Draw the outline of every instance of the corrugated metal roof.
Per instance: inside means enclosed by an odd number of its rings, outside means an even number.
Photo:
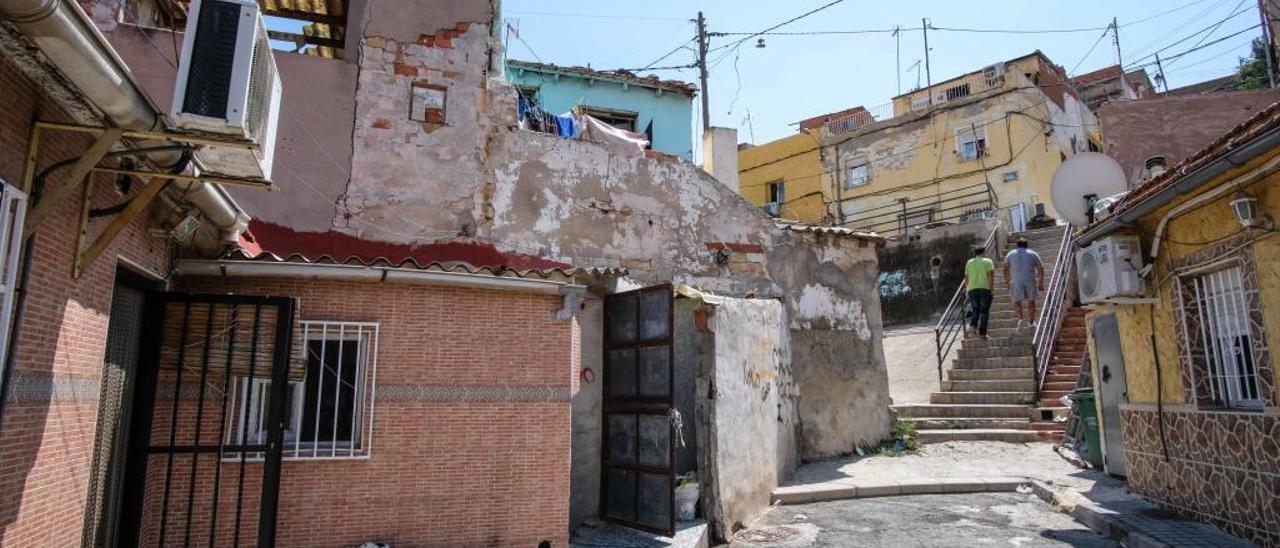
[[[655,76],[641,76],[628,71],[604,71],[578,66],[562,66],[549,63],[532,62],[510,59],[505,62],[513,68],[541,72],[558,73],[579,76],[585,78],[593,78],[620,82],[653,89],[660,89],[692,96],[697,93],[697,87],[691,83],[675,80],[665,80]]]
[[[836,227],[822,226],[791,222],[781,222],[775,222],[779,228],[784,230],[796,232],[806,232],[819,233],[844,236],[878,242],[885,242],[886,238],[874,232],[870,232],[858,231],[841,227]]]
[[[338,258],[327,255],[309,257],[296,253],[286,256],[282,256],[267,252],[252,254],[240,248],[236,248],[223,255],[219,260],[230,261],[242,261],[266,263],[282,263],[320,265],[335,265],[406,269],[518,278],[523,279],[536,279],[569,282],[577,275],[600,276],[624,276],[630,272],[624,268],[533,268],[521,270],[505,267],[476,266],[464,261],[434,261],[423,264],[410,257],[397,261],[384,257],[366,259],[356,256]]]

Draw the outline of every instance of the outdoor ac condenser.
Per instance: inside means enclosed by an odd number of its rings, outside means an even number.
[[[1142,267],[1141,247],[1138,236],[1118,235],[1098,240],[1089,247],[1077,252],[1076,263],[1080,300],[1085,303],[1094,303],[1117,297],[1140,297],[1144,291],[1144,284],[1139,272]]]
[[[282,88],[259,7],[255,0],[191,0],[185,36],[178,70],[171,114],[174,124],[182,130],[220,134],[245,139],[257,146],[251,148],[212,145],[201,148],[195,155],[202,169],[208,173],[269,180],[271,175],[277,122]]]

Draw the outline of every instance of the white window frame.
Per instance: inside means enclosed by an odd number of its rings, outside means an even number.
[[[780,207],[785,203],[786,197],[786,183],[785,179],[779,179],[768,182],[766,187],[768,202],[773,203],[777,203]]]
[[[25,218],[28,201],[27,195],[0,178],[0,261],[0,327],[0,355],[7,355],[10,342],[9,338],[14,306],[15,289],[18,279],[17,267],[20,259]],[[5,364],[0,359],[0,375],[3,375]]]
[[[845,188],[853,188],[868,185],[871,180],[870,163],[863,161],[856,163],[851,163],[846,165],[846,169]],[[861,174],[859,178],[855,179],[855,170],[857,170],[861,168]]]
[[[306,424],[306,384],[310,379],[289,382],[292,408],[285,428],[283,458],[300,460],[321,459],[366,459],[372,457],[374,416],[376,408],[376,384],[379,326],[376,322],[305,320],[299,324],[301,348],[295,349],[295,356],[301,356],[303,367],[309,370],[312,357],[324,364],[323,347],[321,356],[307,356],[311,342],[324,341],[358,345],[355,364],[344,363],[340,358],[333,372],[333,378],[341,379],[343,367],[358,367],[353,377],[357,382],[351,391],[356,401],[352,413],[351,438],[338,440],[338,423],[334,420],[328,441],[321,441],[324,433],[319,430],[321,423],[319,410],[325,390],[325,375],[318,379],[316,409],[313,424]],[[265,442],[266,435],[263,417],[271,383],[269,378],[235,377],[235,387],[232,393],[232,412],[226,427],[227,444],[259,444]],[[302,440],[307,428],[313,429],[313,441],[307,442]],[[336,391],[335,408],[341,408],[343,391]],[[227,460],[238,460],[241,455],[228,453]],[[248,454],[249,459],[262,459],[263,454]],[[244,434],[239,434],[241,425],[245,425]]]
[[[979,127],[975,129],[967,126],[967,128],[956,129],[955,146],[955,150],[957,154],[962,162],[976,161],[980,158],[985,157],[989,148],[989,143],[987,129],[986,127]],[[974,147],[974,151],[971,155],[966,149],[971,143]],[[980,147],[977,143],[981,143]]]
[[[1248,296],[1244,286],[1243,267],[1240,263],[1234,262],[1224,267],[1192,273],[1184,276],[1184,282],[1191,287],[1190,297],[1196,305],[1195,312],[1199,317],[1199,332],[1184,333],[1184,337],[1200,337],[1210,394],[1205,395],[1221,408],[1258,411],[1263,407],[1263,386],[1259,381],[1260,374],[1258,356],[1254,355],[1251,342],[1255,335],[1250,327]],[[1252,363],[1251,371],[1246,367]]]

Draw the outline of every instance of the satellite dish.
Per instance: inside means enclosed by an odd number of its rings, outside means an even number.
[[[1091,219],[1090,211],[1096,201],[1127,191],[1127,180],[1121,167],[1115,160],[1104,154],[1096,152],[1081,152],[1061,164],[1052,178],[1050,192],[1052,202],[1059,215],[1072,224],[1080,226],[1089,224]]]

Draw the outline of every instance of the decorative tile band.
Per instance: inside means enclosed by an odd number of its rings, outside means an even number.
[[[71,403],[95,401],[99,398],[101,380],[79,377],[53,376],[16,372],[12,378],[7,401],[22,404],[47,403]]]
[[[570,386],[480,386],[391,384],[376,386],[376,398],[379,403],[390,401],[417,402],[499,402],[503,401],[522,402],[568,402],[571,398]]]
[[[1280,545],[1280,415],[1252,413],[1205,412],[1183,409],[1164,410],[1163,433],[1156,411],[1140,406],[1123,406],[1121,412],[1129,486],[1138,493],[1173,510],[1209,521],[1233,533],[1267,546]]]

